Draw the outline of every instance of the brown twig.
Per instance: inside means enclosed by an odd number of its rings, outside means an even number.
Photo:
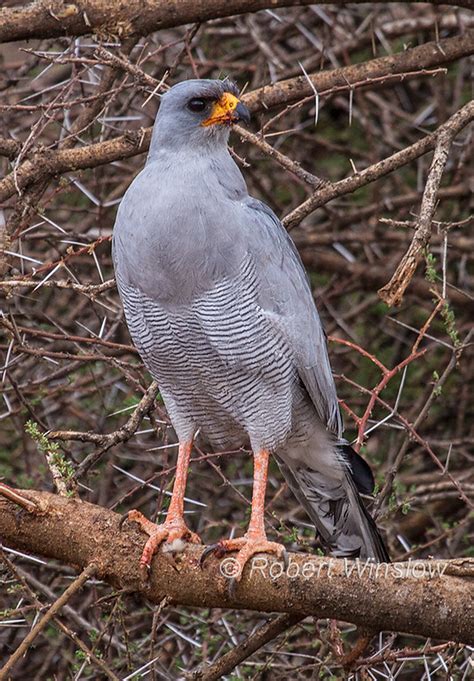
[[[159,389],[156,381],[153,381],[148,388],[127,422],[116,431],[112,433],[104,435],[98,435],[94,433],[88,433],[66,432],[57,431],[49,434],[50,439],[76,440],[94,442],[99,445],[99,449],[93,452],[86,457],[77,468],[74,475],[75,480],[79,479],[84,474],[100,459],[102,455],[112,447],[119,443],[127,440],[138,428],[144,416],[151,408],[158,393]]]
[[[0,681],[7,679],[7,676],[15,665],[27,651],[37,636],[56,615],[60,612],[62,608],[70,599],[90,578],[96,574],[97,570],[97,565],[91,563],[83,569],[81,573],[70,585],[48,610],[45,614],[34,626],[0,670]]]
[[[364,356],[369,358],[382,371],[382,378],[371,391],[371,396],[362,417],[357,417],[351,410],[351,415],[355,418],[358,430],[357,440],[354,446],[357,451],[359,451],[364,441],[366,426],[380,393],[385,389],[388,384],[398,373],[412,362],[416,360],[425,354],[426,350],[418,352],[414,351],[391,370],[386,367],[373,355],[365,350],[356,343],[335,337],[330,336],[328,340],[345,345],[354,349]]]
[[[230,673],[241,663],[261,647],[301,621],[304,617],[300,615],[288,614],[282,614],[263,625],[254,633],[230,651],[214,662],[210,665],[202,667],[187,675],[188,681],[216,681],[225,675]]]
[[[472,100],[450,118],[438,131],[434,153],[423,195],[420,214],[412,241],[410,245],[389,282],[377,292],[388,305],[399,305],[429,242],[433,217],[436,209],[438,190],[451,146],[458,133],[470,122],[474,119],[474,100]]]
[[[0,495],[16,504],[27,511],[31,513],[37,513],[41,510],[35,502],[29,499],[15,489],[9,486],[2,482],[0,482]]]
[[[283,222],[288,229],[292,229],[317,208],[336,198],[353,191],[390,173],[431,150],[441,143],[442,149],[446,149],[446,140],[451,138],[467,125],[474,115],[474,102],[470,102],[437,130],[419,141],[351,176],[342,180],[325,184],[321,189],[317,190],[307,200],[286,216]],[[440,172],[444,166],[437,163],[436,167]]]
[[[80,637],[62,622],[57,613],[52,619],[55,625],[67,636],[85,653],[87,659],[91,660],[111,681],[119,681],[118,677],[114,674],[100,657],[96,656],[92,650],[84,643]],[[45,608],[30,587],[24,571],[19,568],[12,563],[4,550],[0,546],[0,557],[10,572],[21,585],[25,594],[32,604],[32,607],[39,611],[43,611]],[[61,610],[74,616],[74,612],[70,606],[64,603]],[[86,623],[76,616],[75,618],[77,625],[83,628]],[[28,575],[28,578],[37,584],[37,580]],[[47,589],[49,593],[49,597],[53,599],[54,595]],[[45,586],[41,585],[41,588],[44,592]]]
[[[43,178],[82,168],[95,167],[147,151],[151,137],[151,127],[141,131],[127,134],[109,141],[101,142],[72,150],[61,150],[54,152],[39,152],[0,182],[0,202],[5,200],[30,184],[39,182]],[[409,72],[418,66],[421,60],[426,68],[448,62],[474,52],[474,31],[468,31],[461,38],[448,38],[438,44],[431,43],[394,55],[351,66],[310,75],[310,82],[320,90],[341,87],[349,89],[356,83],[387,76],[387,72]],[[261,88],[245,95],[242,100],[254,111],[277,106],[308,96],[311,90],[306,79],[299,77]],[[322,196],[329,196],[320,203],[313,196],[285,219],[290,228],[301,221],[308,213],[336,196],[340,196],[392,170],[390,168],[371,179],[370,168],[354,177],[362,182],[346,185],[338,183],[336,193],[331,196],[330,185]],[[431,149],[425,138],[425,147],[421,145],[416,155],[396,156],[401,162],[394,169]],[[379,166],[391,160],[380,161]],[[355,178],[347,178],[353,182]]]

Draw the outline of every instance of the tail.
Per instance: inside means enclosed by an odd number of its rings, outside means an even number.
[[[295,457],[277,455],[278,464],[290,488],[307,512],[314,524],[323,543],[334,556],[367,559],[372,559],[377,562],[390,562],[388,552],[374,521],[365,507],[359,493],[370,494],[375,486],[371,468],[347,443],[337,443],[332,456],[334,465],[330,469],[324,465],[316,469],[317,459],[314,468],[302,463]]]

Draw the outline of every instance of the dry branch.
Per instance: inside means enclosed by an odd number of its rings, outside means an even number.
[[[263,625],[247,639],[231,650],[211,665],[197,669],[196,671],[188,675],[189,681],[216,681],[232,671],[239,664],[246,659],[265,644],[273,640],[279,635],[299,622],[304,616],[297,614],[283,614]]]
[[[413,239],[391,279],[386,285],[379,290],[379,295],[390,306],[400,304],[404,293],[412,278],[427,246],[431,236],[432,221],[434,216],[438,200],[438,191],[443,173],[453,141],[458,133],[470,122],[474,119],[474,100],[455,113],[438,131],[436,146],[424,192],[419,217]]]
[[[474,643],[474,612],[465,605],[471,601],[474,561],[466,558],[449,561],[418,561],[418,572],[408,563],[382,566],[377,576],[374,565],[362,574],[347,569],[357,563],[340,559],[329,559],[306,554],[290,554],[291,573],[286,574],[282,565],[276,559],[262,557],[253,570],[247,568],[234,596],[230,595],[226,578],[220,573],[218,560],[210,557],[202,570],[198,565],[202,547],[190,547],[182,554],[159,553],[155,558],[148,585],[141,582],[138,565],[145,538],[134,526],[120,532],[119,515],[96,505],[43,492],[17,490],[41,507],[40,513],[19,515],[17,506],[9,500],[0,499],[0,536],[5,544],[15,549],[34,553],[82,568],[94,563],[97,567],[97,576],[115,587],[141,593],[152,602],[159,603],[165,598],[170,602],[200,607],[248,609],[258,611],[313,615],[320,618],[328,617],[349,622],[376,630],[395,630],[434,638]],[[273,575],[284,572],[273,580],[270,575],[273,568]],[[426,576],[429,564],[433,574]]]
[[[342,272],[355,278],[360,286],[371,291],[385,282],[389,274],[386,266],[374,264],[369,267],[362,263],[356,262],[349,262],[340,255],[336,253],[317,251],[312,247],[305,248],[304,243],[300,251],[304,264],[309,267],[317,268],[322,271],[327,271],[340,274]],[[456,304],[470,310],[474,309],[474,301],[470,293],[449,287],[449,299]],[[426,280],[420,277],[415,277],[412,281],[411,292],[425,300],[433,297],[432,287]]]
[[[450,145],[449,141],[474,118],[474,101],[471,101],[457,112],[434,132],[411,145],[351,176],[335,182],[327,183],[320,189],[315,191],[308,199],[289,214],[284,220],[285,226],[290,229],[297,225],[308,215],[319,207],[333,199],[353,191],[390,173],[440,145],[443,152],[444,163],[440,164],[437,160],[436,168],[442,171]],[[415,239],[420,238],[417,233]],[[423,225],[422,229],[426,229]]]
[[[312,87],[313,85],[320,95],[333,88],[343,87],[349,89],[357,84],[360,88],[365,83],[368,87],[373,79],[389,78],[393,75],[420,71],[452,62],[474,52],[474,30],[467,30],[463,35],[437,41],[433,41],[390,55],[335,69],[329,69],[304,76],[300,76],[280,81],[253,91],[245,95],[245,103],[253,110],[270,109],[278,106],[291,104],[314,93]]]
[[[22,587],[27,600],[39,611],[43,611],[44,605],[31,588],[30,583],[47,595],[50,600],[54,601],[49,611],[54,610],[60,614],[52,616],[52,621],[56,627],[72,640],[99,669],[112,681],[119,681],[117,676],[112,672],[101,658],[97,657],[75,632],[70,629],[59,617],[66,614],[71,616],[76,626],[81,630],[90,631],[94,628],[83,619],[77,616],[74,610],[64,600],[65,592],[57,599],[51,590],[16,565],[9,559],[4,550],[0,548],[0,559],[10,573]],[[0,674],[21,658],[18,653],[19,649],[26,650],[25,645],[26,637],[11,656],[4,667],[0,670]],[[89,566],[86,570],[92,572],[96,566]],[[78,579],[74,582],[77,588]],[[66,591],[72,596],[70,589]],[[45,618],[43,618],[39,624],[43,623]]]
[[[33,627],[19,646],[0,670],[0,681],[4,681],[8,678],[8,674],[18,660],[26,653],[38,635],[61,610],[75,593],[83,586],[88,579],[95,575],[96,568],[93,564],[85,567],[81,573],[70,585],[48,610],[45,614]]]
[[[116,432],[105,435],[100,435],[83,433],[50,433],[51,438],[72,439],[80,439],[83,435],[83,441],[93,441],[101,447],[87,456],[78,467],[74,476],[76,480],[90,469],[93,464],[97,462],[102,455],[112,447],[120,442],[126,441],[137,429],[143,417],[151,408],[158,393],[158,385],[156,381],[152,381],[145,393],[126,423],[121,426]]]
[[[65,471],[67,498],[0,487],[0,534],[8,545],[59,558],[42,565],[0,549],[12,588],[2,590],[0,649],[17,660],[8,678],[68,677],[75,673],[82,678],[174,677],[212,679],[233,673],[248,676],[249,663],[277,680],[336,674],[347,665],[362,677],[386,673],[425,676],[468,674],[470,649],[458,643],[429,643],[426,634],[471,642],[473,560],[461,560],[472,540],[472,472],[468,463],[473,440],[470,315],[474,300],[470,273],[474,243],[470,233],[469,136],[466,129],[451,143],[444,172],[429,173],[431,158],[442,154],[444,124],[469,98],[469,56],[474,51],[474,16],[470,11],[411,4],[333,5],[300,2],[153,0],[108,3],[102,17],[90,8],[105,7],[105,0],[45,0],[31,4],[5,1],[0,19],[30,17],[24,31],[72,34],[76,25],[93,39],[33,39],[29,45],[0,44],[1,72],[0,193],[7,203],[0,229],[10,281],[0,281],[0,294],[6,294],[1,332],[0,469],[7,482],[42,489],[44,451],[59,449],[58,472]],[[344,563],[333,560],[330,580],[320,557],[291,554],[291,564],[299,567],[308,560],[316,569],[313,579],[280,578],[274,581],[250,573],[232,602],[215,558],[197,569],[199,550],[158,556],[150,589],[140,583],[136,565],[146,537],[128,523],[119,533],[113,511],[131,508],[163,514],[174,465],[175,438],[153,389],[129,340],[113,276],[109,242],[116,206],[143,158],[121,161],[147,152],[153,118],[161,92],[191,74],[201,78],[230,76],[249,87],[243,98],[254,114],[252,132],[234,132],[233,143],[243,136],[245,175],[250,190],[284,216],[316,196],[304,225],[293,232],[317,293],[331,353],[349,440],[369,434],[365,456],[373,465],[380,490],[370,512],[383,518],[392,557],[427,568],[439,565],[425,557],[458,558],[438,563],[447,573],[432,579],[396,578],[396,567],[343,576]],[[250,460],[244,453],[196,449],[185,509],[199,534],[210,542],[238,527],[248,500]],[[276,474],[265,513],[274,538],[300,551],[317,544],[310,531],[299,531],[301,508]],[[417,233],[426,244],[426,273],[420,264],[409,285],[406,304],[388,316],[376,293],[390,278]],[[101,575],[59,610],[27,649],[29,632],[70,584],[70,563],[80,570],[98,557],[102,562]],[[272,639],[306,614],[344,618],[335,623],[308,621]],[[81,497],[101,507],[70,499],[69,484],[80,476]],[[365,653],[364,627],[372,622],[372,647]],[[196,605],[235,606],[235,610],[198,611]],[[411,632],[373,635],[380,626]],[[83,479],[105,451],[101,470]],[[294,6],[250,15],[244,11]],[[203,20],[175,29],[185,18]],[[151,599],[141,604],[132,589]],[[204,21],[210,6],[217,20]]]
[[[314,4],[313,0],[207,0],[199,2],[195,0],[133,0],[111,3],[107,0],[78,0],[66,3],[62,0],[38,0],[22,8],[5,8],[0,13],[0,43],[35,38],[52,38],[66,35],[77,36],[93,33],[123,38],[133,35],[145,36],[154,31],[177,26],[266,9]],[[431,0],[431,4],[472,7],[472,0]],[[383,0],[371,0],[374,5]],[[344,4],[342,0],[338,0],[335,4]],[[366,0],[355,0],[356,4]]]

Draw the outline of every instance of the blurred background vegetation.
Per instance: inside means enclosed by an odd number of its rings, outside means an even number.
[[[473,556],[472,511],[460,493],[472,498],[474,429],[473,356],[470,340],[473,312],[472,129],[466,128],[452,146],[441,186],[430,246],[399,308],[388,309],[376,292],[388,281],[411,240],[432,155],[425,155],[383,178],[323,205],[291,231],[307,268],[330,344],[330,353],[345,414],[348,440],[357,438],[357,425],[346,407],[361,418],[382,375],[373,358],[391,370],[410,356],[421,328],[438,307],[418,348],[426,352],[392,375],[365,424],[362,451],[374,469],[379,495],[372,503],[394,559]],[[124,512],[135,507],[151,518],[167,509],[177,442],[158,395],[144,419],[111,448],[93,437],[114,432],[127,422],[151,381],[131,343],[114,283],[109,244],[117,205],[146,158],[141,154],[100,166],[42,179],[3,203],[3,214],[12,237],[3,260],[1,366],[0,477],[15,487],[54,490],[46,455],[60,467],[71,490],[74,472],[86,456],[103,448],[103,455],[77,482],[81,498]],[[159,31],[138,39],[101,35],[6,44],[0,47],[1,136],[17,144],[0,158],[2,177],[16,170],[37,151],[78,148],[153,124],[162,90],[183,78],[231,76],[247,92],[283,79],[357,63],[465,33],[474,23],[468,10],[412,4],[346,5],[269,10]],[[338,181],[406,147],[440,126],[472,97],[472,62],[466,56],[429,73],[375,83],[256,114],[250,130],[319,178]],[[266,619],[253,613],[151,605],[92,580],[62,613],[62,619],[120,679],[178,679],[204,661],[213,662]],[[187,491],[188,524],[208,543],[245,528],[250,506],[252,463],[247,451],[212,454],[197,444]],[[354,627],[340,623],[339,630],[309,617],[236,668],[228,679],[346,679],[337,659],[335,637],[349,648],[356,638]],[[45,606],[69,584],[73,571],[65,566],[5,550],[17,571],[0,566],[0,660],[13,652],[41,611],[32,594]],[[350,678],[467,678],[472,667],[467,647],[381,633],[357,664]],[[253,195],[265,200],[282,217],[302,203],[314,189],[279,165],[260,148],[234,134],[230,142]],[[108,676],[53,624],[43,632],[12,674],[11,679],[100,679]],[[269,534],[292,549],[321,550],[313,528],[273,465],[268,488],[267,523]],[[123,69],[108,56],[117,57],[136,68]]]

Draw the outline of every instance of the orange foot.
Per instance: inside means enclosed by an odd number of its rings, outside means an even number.
[[[147,573],[150,569],[152,559],[154,554],[162,543],[166,541],[167,544],[171,544],[177,540],[198,544],[202,543],[200,537],[189,529],[184,522],[183,518],[179,517],[168,519],[162,524],[157,525],[149,520],[140,512],[136,510],[132,510],[128,512],[127,519],[138,523],[143,531],[149,535],[140,559],[140,567],[143,572]]]
[[[200,563],[202,568],[204,561],[209,554],[214,553],[219,559],[229,552],[238,551],[237,556],[233,559],[233,563],[222,567],[222,573],[231,579],[230,588],[232,594],[236,583],[240,581],[246,564],[253,555],[260,553],[271,553],[283,559],[286,564],[287,558],[285,547],[281,544],[274,542],[268,541],[264,535],[247,533],[244,537],[233,539],[222,540],[216,544],[206,548],[201,556]]]

